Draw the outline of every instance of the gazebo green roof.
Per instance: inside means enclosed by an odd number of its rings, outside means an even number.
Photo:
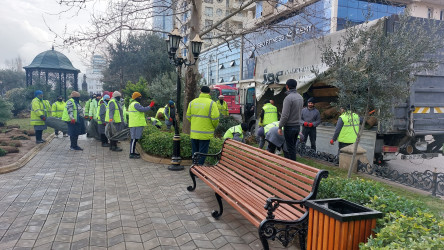
[[[29,66],[26,66],[22,68],[29,69],[43,69],[64,70],[69,71],[80,72],[81,71],[75,68],[74,68],[70,60],[63,54],[59,52],[54,50],[54,48],[51,48],[53,49],[41,53],[37,55]]]

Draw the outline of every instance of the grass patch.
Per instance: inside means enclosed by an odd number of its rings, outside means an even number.
[[[420,201],[423,204],[433,212],[440,215],[444,216],[444,210],[442,209],[444,206],[444,200],[440,199],[439,197],[435,197],[431,195],[425,195],[421,194],[411,191],[406,188],[402,188],[397,186],[393,186],[384,182],[380,182],[371,178],[364,174],[359,175],[355,174],[352,174],[352,179],[358,177],[363,179],[375,181],[379,183],[384,187],[400,196],[408,198],[412,200]],[[314,160],[298,157],[297,160],[299,162],[316,168],[325,170],[329,171],[329,177],[347,178],[348,171],[344,169],[340,169],[336,167],[326,165]]]

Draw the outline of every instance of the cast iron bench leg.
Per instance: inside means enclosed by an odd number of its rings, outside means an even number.
[[[215,193],[215,195],[219,205],[219,211],[213,210],[212,212],[212,216],[216,219],[217,219],[222,215],[223,211],[222,199],[220,195],[217,193]]]
[[[192,174],[191,167],[189,171],[192,181],[193,181],[193,186],[188,186],[187,189],[189,191],[194,191],[196,187],[196,182],[195,175],[193,172]]]

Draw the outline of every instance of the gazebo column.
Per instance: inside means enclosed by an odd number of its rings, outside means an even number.
[[[62,79],[61,72],[59,72],[59,95],[62,96],[62,88],[63,90],[62,83]],[[66,97],[65,100],[66,102]]]
[[[66,82],[66,72],[64,72],[64,81],[63,79],[64,83],[64,92],[65,100],[67,100],[67,96],[66,93],[67,89]]]
[[[46,82],[46,85],[48,85],[48,69],[47,71],[46,69],[45,74],[46,80],[45,78]]]
[[[74,87],[75,91],[78,91],[78,73],[75,72],[74,75]]]

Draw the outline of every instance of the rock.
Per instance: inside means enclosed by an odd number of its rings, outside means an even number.
[[[19,151],[20,150],[16,147],[10,146],[0,146],[0,148],[4,150],[8,153],[18,153]]]
[[[339,114],[338,110],[334,107],[330,108],[321,113],[321,119],[326,120],[330,119],[334,119],[338,117],[339,115]]]

